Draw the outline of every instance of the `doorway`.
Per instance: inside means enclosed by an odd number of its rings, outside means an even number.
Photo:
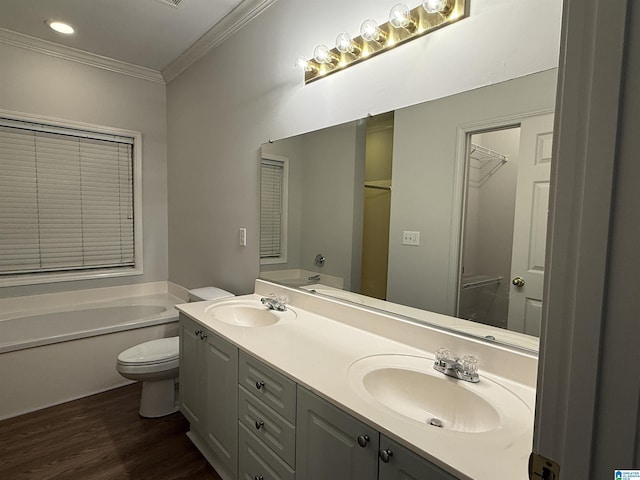
[[[540,334],[550,172],[553,129],[553,114],[526,117],[517,125],[472,133],[467,136],[467,170],[460,281],[458,300],[458,317],[535,336]]]
[[[390,225],[392,170],[394,113],[391,112],[367,118],[365,165],[364,198],[363,226],[361,268],[361,294],[383,300],[386,300],[389,247],[389,229]]]
[[[465,219],[463,231],[462,268],[458,315],[462,318],[502,328],[508,328],[509,282],[513,241],[513,224],[515,208],[520,138],[520,126],[512,128],[499,129],[470,135],[468,145]]]

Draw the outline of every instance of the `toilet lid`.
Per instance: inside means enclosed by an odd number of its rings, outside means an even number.
[[[122,364],[135,364],[139,365],[171,361],[179,358],[179,337],[172,337],[148,341],[130,348],[120,353],[116,359]]]

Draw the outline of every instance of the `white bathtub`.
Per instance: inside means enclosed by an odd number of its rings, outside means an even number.
[[[178,335],[178,313],[172,306],[185,300],[163,292],[114,299],[112,291],[109,299],[83,298],[81,294],[71,303],[68,294],[64,302],[51,295],[31,297],[31,306],[10,312],[0,314],[0,420],[121,386],[130,382],[119,375],[115,368],[118,353],[136,344],[153,339]]]

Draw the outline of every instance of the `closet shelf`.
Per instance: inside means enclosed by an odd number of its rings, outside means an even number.
[[[479,145],[471,143],[469,153],[470,161],[470,173],[469,184],[475,186],[480,186],[503,165],[508,161],[508,157],[500,153]]]
[[[462,276],[462,280],[461,289],[463,290],[480,287],[492,285],[498,285],[501,283],[503,276],[496,276],[481,274],[465,274]]]

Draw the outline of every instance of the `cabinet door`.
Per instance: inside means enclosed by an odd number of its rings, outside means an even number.
[[[221,463],[224,470],[233,478],[237,478],[237,412],[238,348],[211,332],[204,331],[203,360],[206,367],[206,391],[205,395],[206,411],[204,434],[205,440],[213,453]],[[215,465],[216,469],[222,467]]]
[[[382,435],[380,437],[380,453],[379,480],[455,480],[458,479],[430,462],[407,449],[396,442]]]
[[[296,455],[296,478],[308,480],[373,480],[377,479],[379,435],[377,431],[368,426],[302,387],[298,387]]]
[[[202,342],[200,335],[202,328],[197,324],[182,314],[180,314],[179,340],[180,344],[179,375],[179,398],[180,410],[190,423],[193,430],[199,431],[201,426],[201,419],[203,404],[201,400],[202,396],[202,383],[204,379],[204,367],[200,361]]]

